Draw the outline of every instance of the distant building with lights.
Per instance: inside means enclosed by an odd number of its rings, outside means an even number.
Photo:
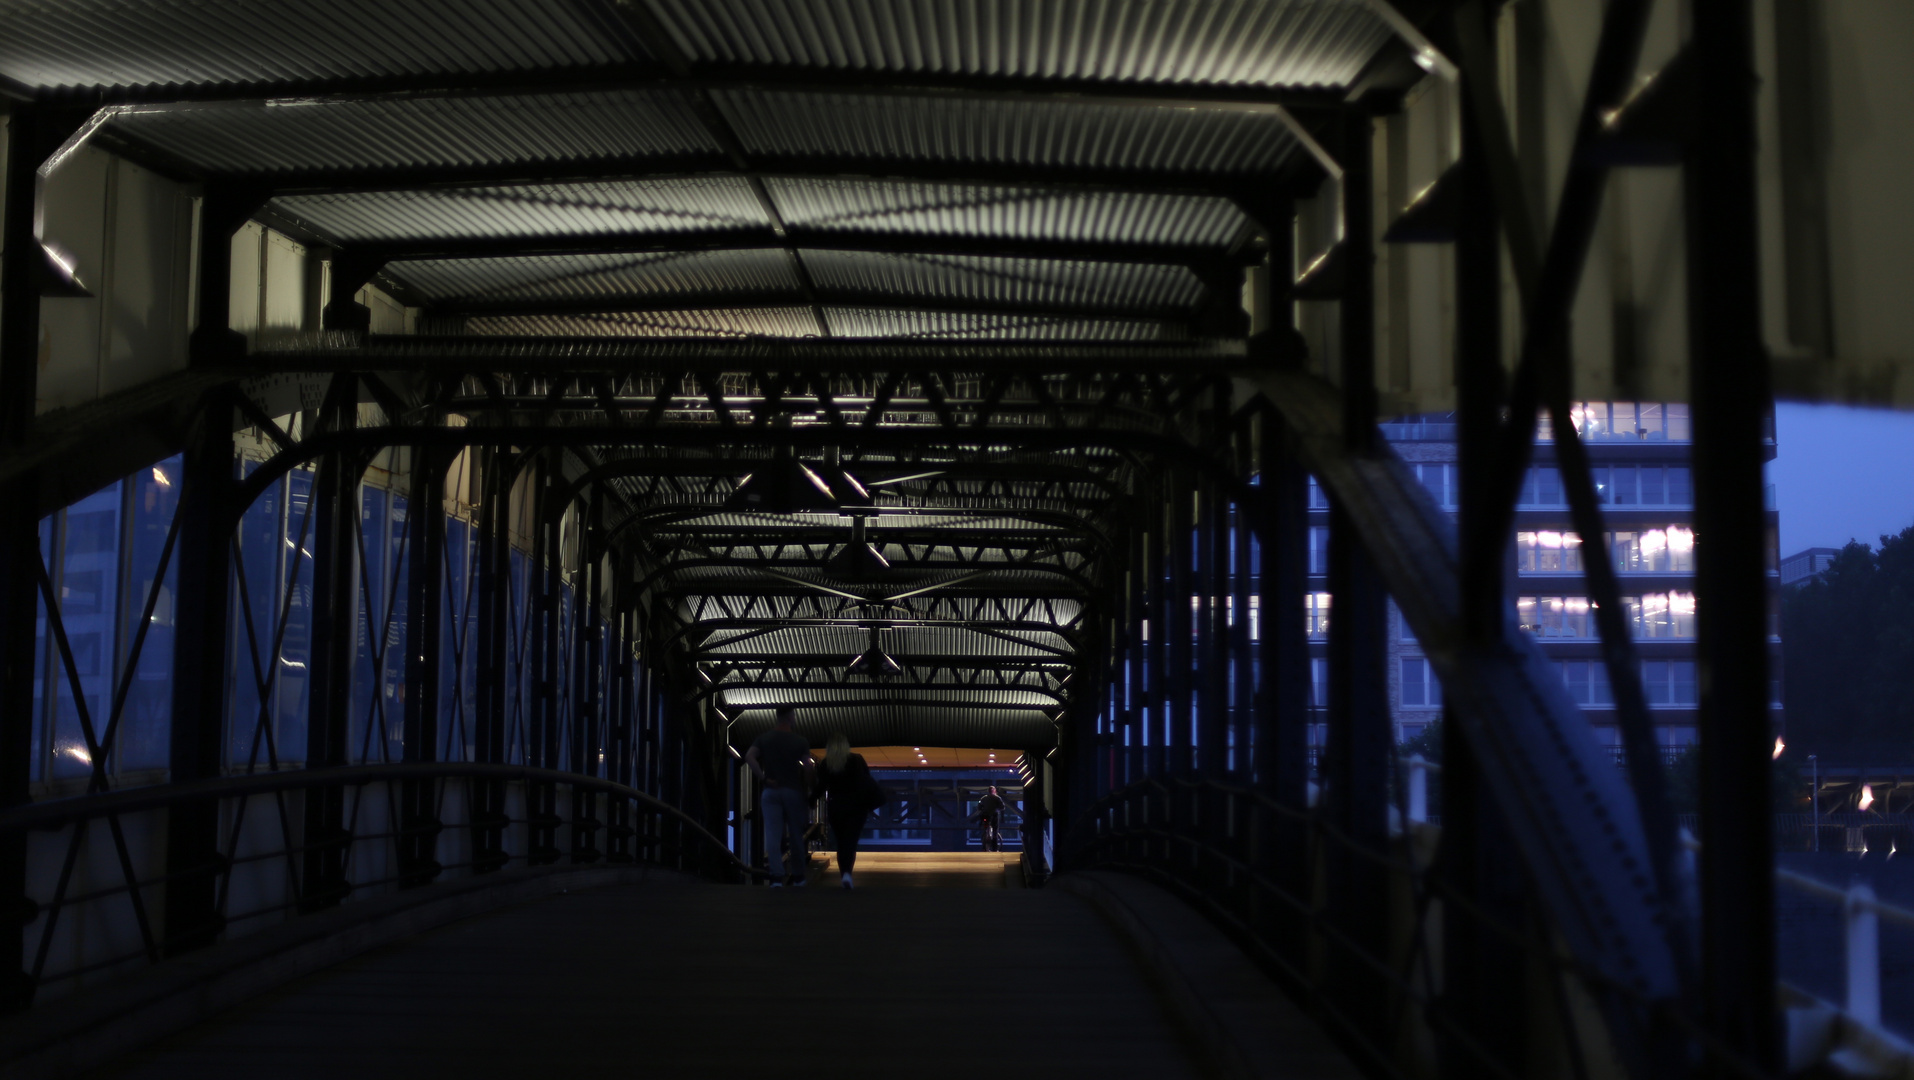
[[[1588,452],[1604,514],[1606,544],[1622,586],[1622,603],[1641,658],[1644,687],[1661,742],[1671,751],[1695,741],[1698,698],[1692,476],[1689,463],[1689,407],[1679,403],[1581,402],[1572,415]],[[1540,426],[1534,460],[1518,499],[1509,578],[1522,628],[1536,637],[1558,668],[1571,697],[1589,713],[1599,736],[1619,749],[1613,698],[1583,574],[1585,544],[1573,528],[1550,429]],[[1390,697],[1398,740],[1412,738],[1442,714],[1441,686],[1413,633],[1392,604],[1390,618]],[[1381,425],[1384,433],[1441,507],[1454,514],[1458,497],[1454,418],[1427,414]],[[1308,616],[1318,665],[1326,668],[1327,576],[1327,498],[1312,484],[1311,572],[1312,576]],[[1771,581],[1778,585],[1775,514],[1770,508],[1765,546]],[[1778,619],[1771,603],[1770,634],[1778,652]],[[1771,689],[1771,701],[1778,702],[1778,678]]]
[[[1827,547],[1811,547],[1781,560],[1779,566],[1779,583],[1785,587],[1795,586],[1818,577],[1831,566],[1840,549]]]

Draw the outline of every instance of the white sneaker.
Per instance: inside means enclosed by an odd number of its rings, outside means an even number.
[[[841,874],[841,887],[846,890],[854,889],[852,875],[848,872]]]

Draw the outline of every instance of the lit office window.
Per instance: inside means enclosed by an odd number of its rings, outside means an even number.
[[[1646,594],[1639,597],[1623,597],[1625,616],[1635,637],[1645,639],[1692,639],[1695,635],[1695,596],[1691,593],[1681,592]]]
[[[1618,573],[1691,573],[1694,569],[1694,536],[1692,530],[1683,527],[1672,526],[1660,529],[1612,532],[1608,534],[1612,559]]]
[[[1577,573],[1582,572],[1581,539],[1576,533],[1556,531],[1523,531],[1516,534],[1516,553],[1518,570],[1527,573]]]
[[[1305,594],[1307,635],[1311,638],[1324,638],[1328,637],[1331,600],[1331,594],[1326,592],[1313,592]]]
[[[1526,596],[1517,598],[1518,616],[1522,629],[1539,637],[1557,639],[1585,639],[1593,636],[1593,622],[1591,618],[1591,606],[1587,598],[1576,596]]]
[[[1308,508],[1314,510],[1326,510],[1330,508],[1328,496],[1314,475],[1309,475],[1308,480]]]
[[[1328,573],[1330,539],[1328,527],[1313,526],[1309,528],[1308,543],[1308,573],[1312,575],[1323,575]]]

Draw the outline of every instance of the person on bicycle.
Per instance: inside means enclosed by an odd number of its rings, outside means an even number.
[[[1002,815],[1006,803],[993,784],[985,796],[978,801],[973,817],[977,818],[983,831],[983,842],[984,850],[1000,850]]]

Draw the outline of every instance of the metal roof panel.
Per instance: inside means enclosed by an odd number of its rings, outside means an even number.
[[[712,96],[746,149],[753,157],[790,160],[821,158],[1046,167],[1198,175],[1272,173],[1302,146],[1276,110],[1210,109],[1031,98],[1015,99],[926,94],[797,93],[745,88],[712,91]]]
[[[917,0],[644,0],[693,60],[752,66],[791,66],[898,73],[913,72],[1115,82],[1314,87],[1347,85],[1392,33],[1365,0],[988,0],[935,4]]]
[[[367,0],[192,0],[57,0],[8,0],[0,3],[0,73],[29,86],[53,88],[287,83],[427,74],[496,73],[621,64],[649,56],[607,0]]]
[[[716,159],[721,151],[690,107],[689,92],[629,89],[555,92],[536,95],[455,94],[374,99],[329,99],[136,107],[115,114],[110,127],[208,172],[270,176],[294,171],[419,168],[524,163],[555,167],[599,159],[709,155]]]
[[[1054,303],[1105,305],[1118,312],[1139,307],[1193,307],[1203,296],[1202,282],[1185,266],[972,256],[904,254],[808,249],[799,253],[819,288],[928,298],[1001,301],[1013,304]]]
[[[1217,196],[1048,188],[1025,186],[858,180],[835,178],[769,177],[764,182],[781,215],[791,226],[824,231],[853,231],[1087,241],[1116,238],[1134,242],[1216,248],[1231,246],[1250,223],[1233,201]]]
[[[433,302],[660,297],[684,293],[706,294],[735,291],[799,291],[800,285],[783,250],[757,248],[732,250],[630,254],[584,253],[562,255],[407,261],[389,264],[387,271]]]
[[[711,176],[550,184],[480,186],[406,191],[339,193],[280,197],[271,204],[275,210],[312,226],[330,238],[343,243],[497,237],[554,237],[762,228],[768,233],[772,225],[745,178]]]
[[[572,315],[475,315],[466,321],[466,333],[479,336],[672,337],[817,337],[814,315],[809,307],[724,309],[718,308],[671,311],[615,312]]]

